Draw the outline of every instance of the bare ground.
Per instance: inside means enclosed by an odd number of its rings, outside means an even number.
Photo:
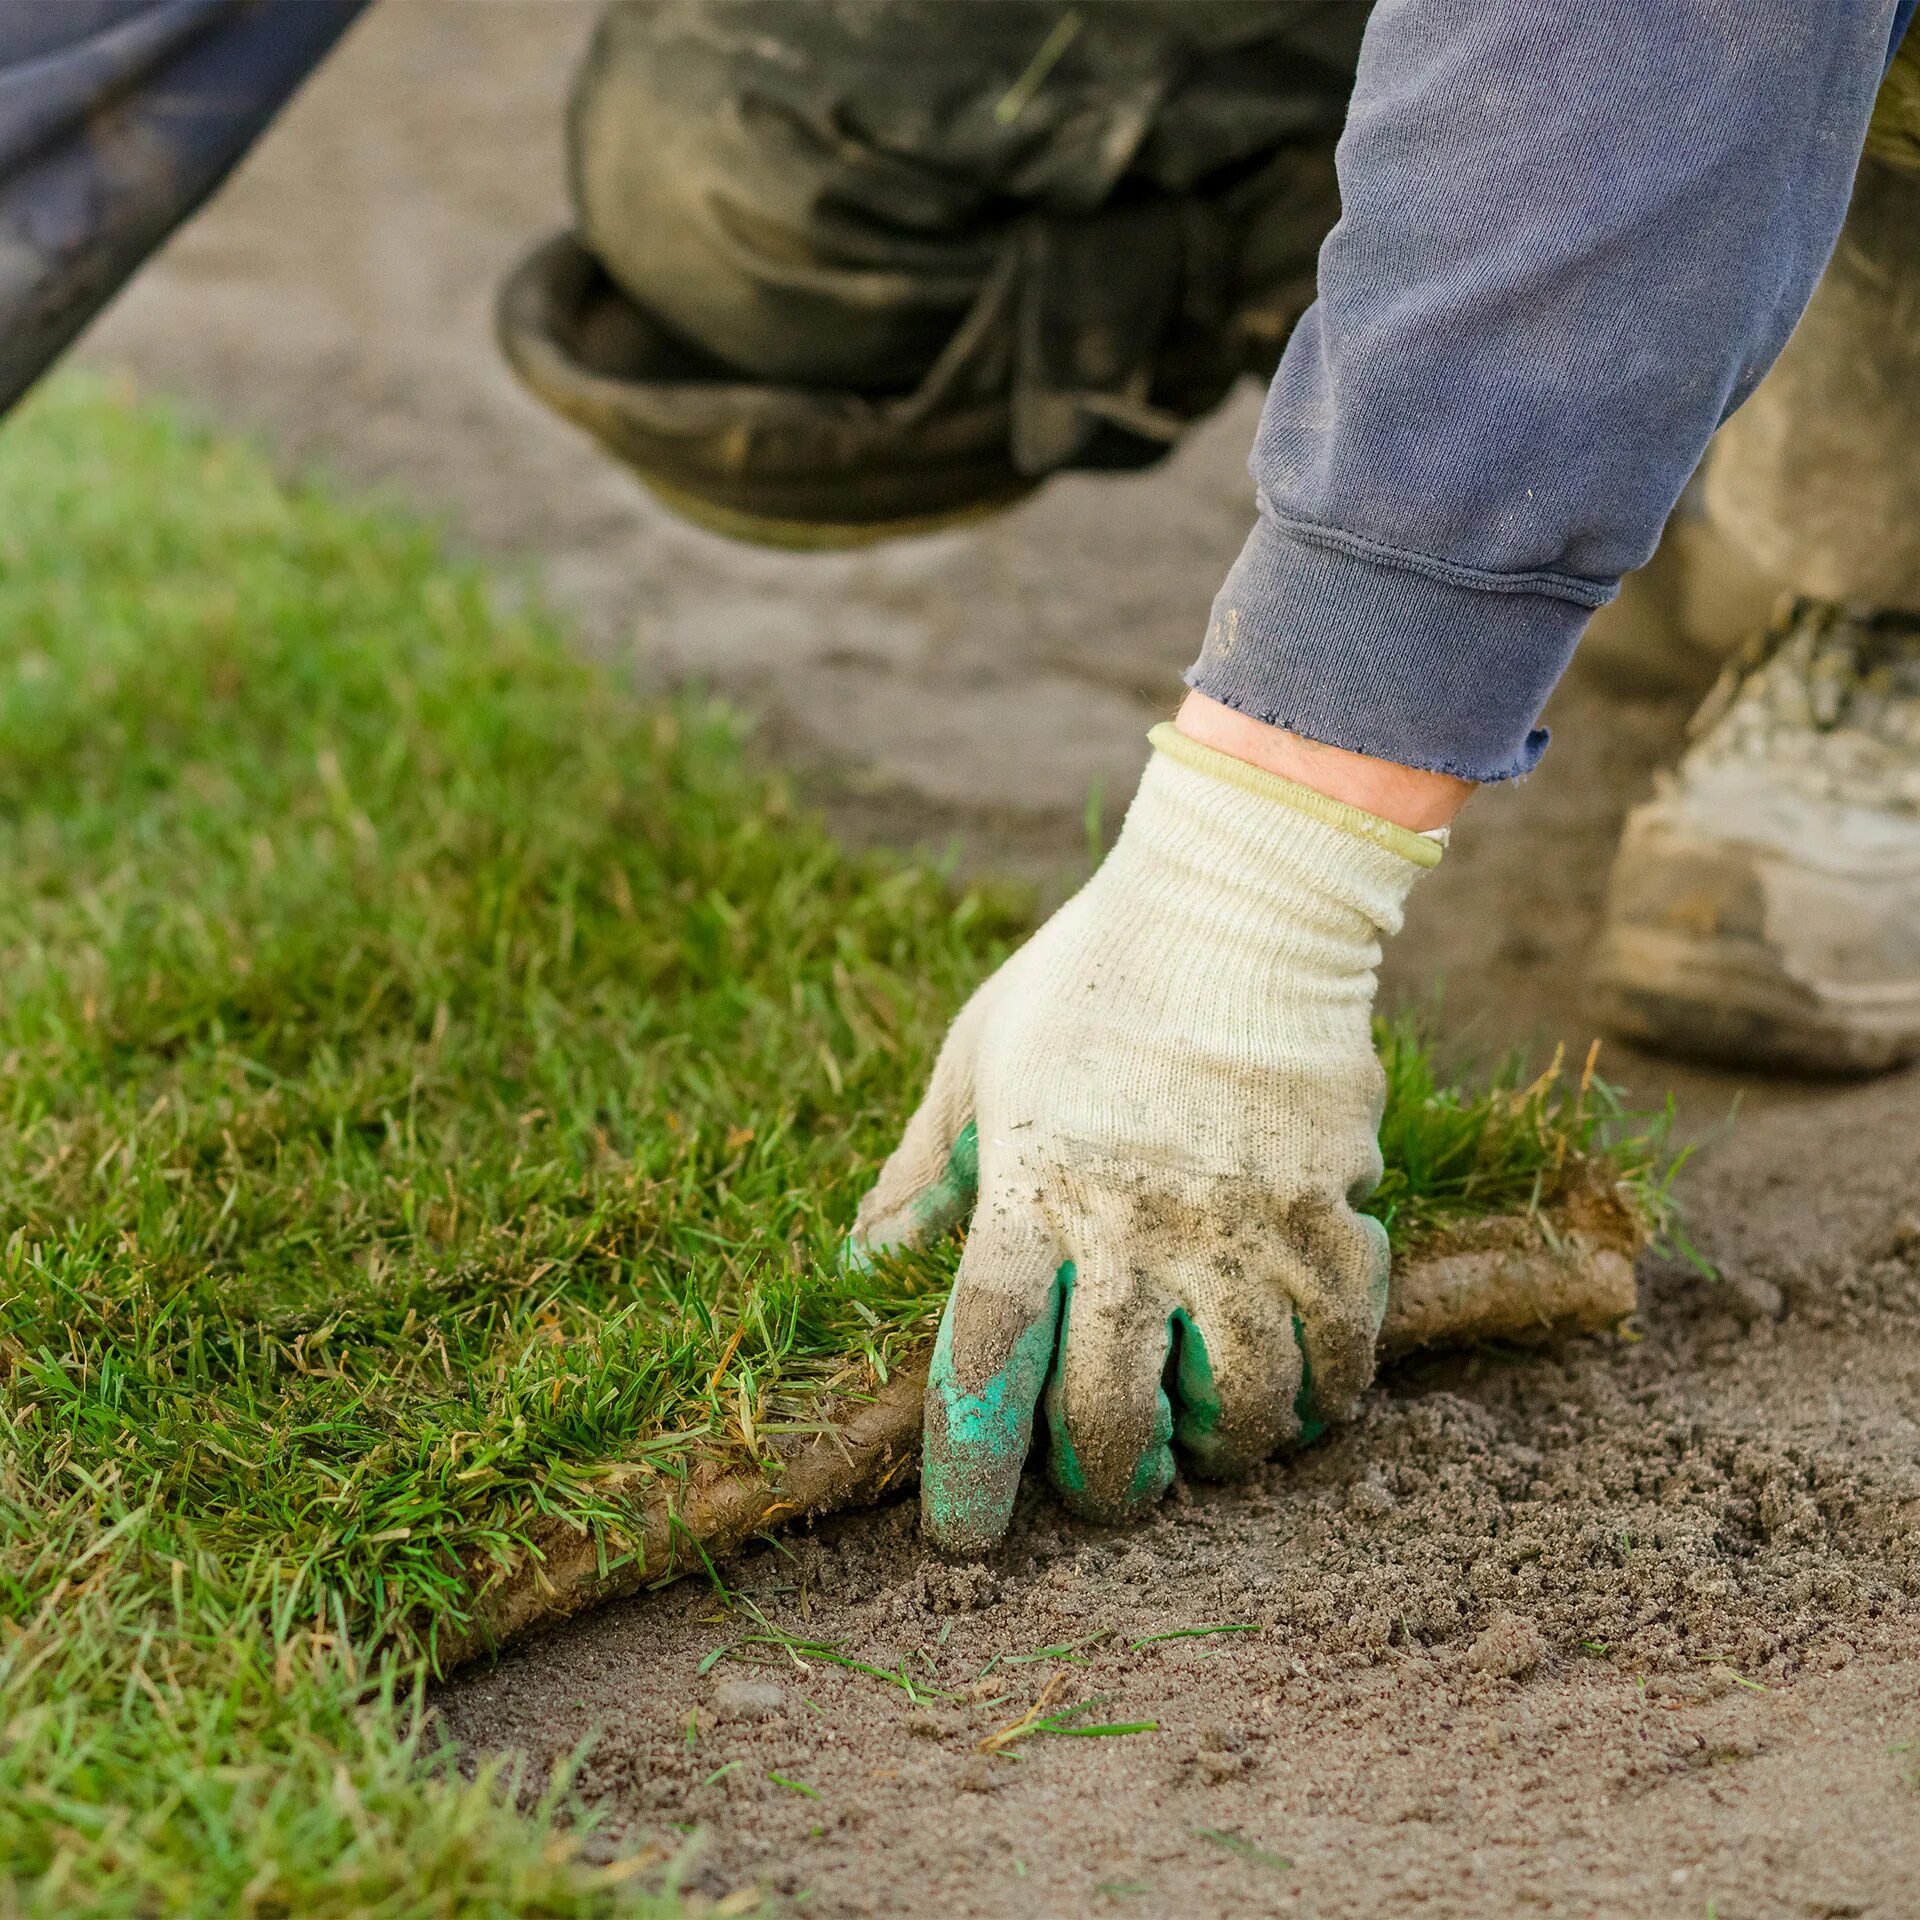
[[[706,1836],[693,1884],[714,1895],[759,1883],[819,1914],[1098,1913],[1920,1915],[1920,1084],[1750,1086],[1617,1053],[1612,1074],[1706,1129],[1743,1093],[1738,1122],[1714,1132],[1685,1185],[1697,1232],[1726,1277],[1649,1262],[1639,1341],[1421,1365],[1377,1388],[1356,1427],[1240,1489],[1181,1488],[1153,1522],[1123,1535],[1075,1525],[1032,1488],[1005,1553],[979,1569],[931,1561],[905,1504],[764,1550],[729,1576],[776,1620],[962,1693],[998,1654],[975,1699],[925,1702],[843,1668],[699,1666],[744,1620],[692,1586],[607,1610],[445,1690],[447,1722],[473,1753],[519,1748],[537,1764],[592,1739],[582,1782],[616,1838]],[[849,834],[944,843],[1058,889],[1084,867],[1088,788],[1118,809],[1251,511],[1242,464],[1258,396],[1244,394],[1150,477],[1065,481],[989,528],[850,557],[753,554],[679,526],[515,388],[487,337],[490,288],[519,249],[561,218],[558,103],[591,11],[566,1],[393,0],[373,13],[226,192],[117,305],[84,350],[273,445],[444,510],[457,538],[508,565],[535,564],[599,651],[651,682],[698,676],[744,702]],[[1533,781],[1477,801],[1389,959],[1389,991],[1423,996],[1443,981],[1450,1027],[1488,1044],[1587,1042],[1581,979],[1617,821],[1676,742],[1685,706],[1616,703],[1575,685],[1556,703],[1557,746]],[[1038,1737],[998,1760],[973,1750],[1059,1673],[1106,1721],[1156,1721],[1156,1732],[1098,1739]],[[1198,1624],[1258,1630],[1132,1644]],[[1079,1661],[1010,1659],[1079,1640]]]
[[[1373,1913],[1751,1916],[1915,1913],[1920,1851],[1920,1222],[1901,1214],[1911,1186],[1891,1156],[1807,1205],[1795,1169],[1830,1159],[1826,1115],[1778,1112],[1741,1130],[1694,1185],[1728,1274],[1714,1285],[1675,1262],[1650,1265],[1638,1343],[1585,1343],[1553,1357],[1490,1355],[1405,1369],[1373,1394],[1356,1426],[1241,1488],[1182,1488],[1154,1521],[1128,1533],[1079,1526],[1032,1487],[1005,1552],[983,1566],[948,1567],[925,1554],[908,1503],[760,1551],[728,1577],[781,1627],[967,1698],[921,1704],[876,1677],[749,1647],[700,1675],[704,1656],[755,1627],[698,1584],[604,1611],[449,1687],[441,1703],[456,1734],[475,1749],[524,1748],[537,1763],[591,1741],[582,1783],[621,1840],[710,1835],[693,1884],[715,1894],[758,1881],[828,1914]],[[1057,1671],[1099,1722],[1157,1722],[1157,1732],[1101,1739],[1035,1738],[1012,1760],[976,1753],[977,1740],[1021,1714]],[[1857,1139],[1912,1125],[1906,1088],[1855,1097]],[[1134,1645],[1156,1633],[1223,1624],[1258,1630]],[[1078,1642],[1080,1661],[1033,1660],[988,1664]]]

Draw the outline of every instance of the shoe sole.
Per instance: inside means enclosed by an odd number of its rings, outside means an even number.
[[[1920,1055],[1920,974],[1854,981],[1824,976],[1803,953],[1801,967],[1790,969],[1768,926],[1818,927],[1872,924],[1863,896],[1885,908],[1888,884],[1814,873],[1760,850],[1687,832],[1683,824],[1648,809],[1630,818],[1610,884],[1606,925],[1592,971],[1595,1009],[1610,1030],[1648,1050],[1725,1066],[1802,1074],[1857,1077],[1885,1072]]]
[[[1613,1033],[1647,1050],[1722,1066],[1816,1075],[1858,1077],[1883,1073],[1920,1055],[1920,991],[1813,991],[1785,976],[1770,949],[1734,940],[1702,939],[1643,927],[1610,930],[1597,959],[1593,996],[1596,1013]]]

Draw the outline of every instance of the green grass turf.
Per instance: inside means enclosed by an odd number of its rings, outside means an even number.
[[[405,517],[277,482],[261,457],[94,383],[63,381],[0,430],[0,1913],[576,1914],[671,1909],[639,1876],[584,1865],[553,1794],[520,1811],[496,1779],[462,1782],[416,1721],[422,1652],[539,1511],[615,1520],[595,1478],[609,1461],[648,1459],[663,1473],[815,1423],[825,1383],[860,1378],[930,1331],[952,1256],[846,1277],[833,1257],[857,1197],[913,1100],[947,1015],[1020,929],[1010,908],[918,864],[845,854],[744,760],[723,712],[639,705]],[[1472,1097],[1436,1087],[1422,1046],[1390,1035],[1389,1177],[1378,1202],[1401,1245],[1453,1218],[1548,1200],[1567,1156],[1621,1130],[1601,1093],[1507,1080]],[[1621,1172],[1658,1208],[1655,1142],[1617,1146]]]

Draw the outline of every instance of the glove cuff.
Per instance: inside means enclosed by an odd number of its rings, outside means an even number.
[[[1305,814],[1337,830],[1351,834],[1402,857],[1422,870],[1436,867],[1443,857],[1444,843],[1194,740],[1167,721],[1152,727],[1147,737],[1157,752],[1194,771]]]

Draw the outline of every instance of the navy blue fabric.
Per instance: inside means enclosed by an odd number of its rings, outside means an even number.
[[[214,189],[355,17],[367,0],[0,0],[0,411],[12,403],[146,257]]]
[[[1319,295],[1282,355],[1251,456],[1260,518],[1220,594],[1189,684],[1237,709],[1310,738],[1412,765],[1493,781],[1529,770],[1546,742],[1537,719],[1592,611],[1646,558],[1717,425],[1754,389],[1798,319],[1838,236],[1896,21],[1896,0],[1633,0],[1632,4],[1541,5],[1541,0],[1381,0],[1370,19],[1339,163],[1344,212],[1320,253]]]

